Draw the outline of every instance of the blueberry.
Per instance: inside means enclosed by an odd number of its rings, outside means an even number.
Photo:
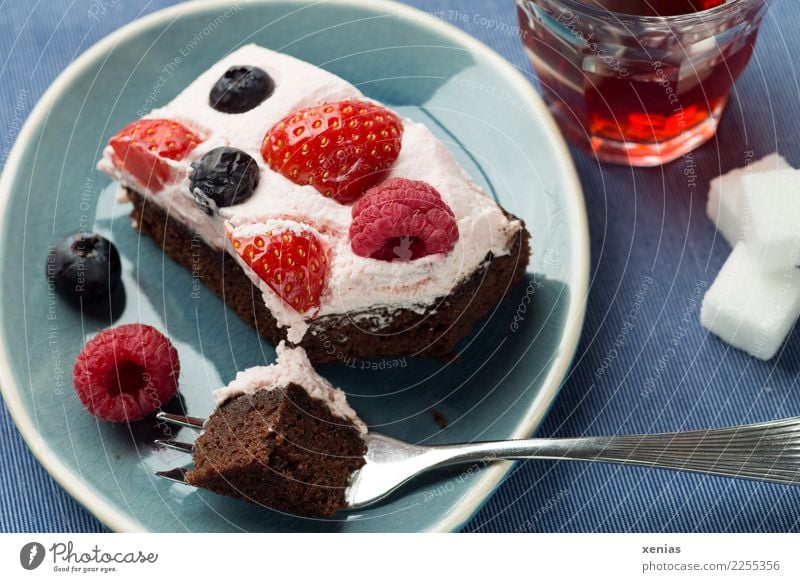
[[[191,164],[194,171],[190,177],[190,189],[200,207],[209,215],[213,214],[212,202],[219,208],[242,203],[250,197],[258,183],[259,175],[259,167],[253,158],[243,151],[230,147],[218,147],[206,153],[200,161]]]
[[[272,95],[275,88],[275,83],[267,73],[258,67],[246,66],[235,66],[228,69],[213,86],[209,95],[209,103],[212,108],[225,113],[242,113],[254,108]]]
[[[80,232],[61,239],[50,251],[48,255],[46,273],[48,279],[62,296],[76,303],[89,304],[108,299],[121,280],[121,264],[118,252],[110,241],[99,235],[91,233]]]

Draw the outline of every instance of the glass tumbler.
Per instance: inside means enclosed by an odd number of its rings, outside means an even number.
[[[546,102],[562,130],[571,141],[586,146],[602,161],[640,166],[660,165],[685,155],[713,136],[733,85],[749,61],[768,0],[730,0],[711,8],[678,13],[677,3],[695,0],[517,0],[522,40],[539,78]]]

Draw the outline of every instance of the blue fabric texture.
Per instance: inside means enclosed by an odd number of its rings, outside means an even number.
[[[592,275],[585,330],[574,366],[539,436],[573,436],[692,429],[800,415],[800,397],[796,385],[800,363],[800,333],[793,334],[777,358],[766,364],[729,348],[699,327],[699,302],[730,251],[704,215],[708,183],[712,177],[776,150],[800,168],[800,118],[797,114],[799,85],[793,56],[799,48],[800,6],[787,0],[776,0],[766,18],[752,62],[738,82],[717,137],[688,157],[662,168],[636,169],[599,164],[581,151],[572,150],[585,192],[591,233]],[[495,532],[692,531],[800,531],[800,488],[644,469],[577,463],[528,462],[517,464],[509,477],[466,527],[465,531]],[[141,15],[174,3],[167,0],[114,1],[0,2],[0,116],[2,164],[23,120],[50,83],[76,56],[105,35]],[[29,452],[4,407],[0,406],[0,532],[98,532],[106,529],[55,483]],[[535,83],[532,69],[513,30],[517,26],[514,1],[414,0],[408,2],[461,28],[493,47]]]

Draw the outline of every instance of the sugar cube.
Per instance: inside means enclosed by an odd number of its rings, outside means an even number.
[[[719,231],[732,247],[741,239],[740,200],[743,189],[749,188],[751,175],[767,171],[791,168],[788,163],[780,154],[774,153],[741,168],[735,169],[711,181],[706,209],[708,215]]]
[[[786,169],[750,175],[750,186],[743,188],[741,196],[740,214],[742,237],[753,257],[757,259],[764,271],[777,270],[800,264],[800,170]]]
[[[800,314],[800,270],[790,267],[781,271],[764,272],[758,258],[752,255],[746,244],[741,242],[736,245],[713,283],[706,293],[701,308],[701,322],[704,327],[731,345],[763,360],[769,360],[776,354]]]

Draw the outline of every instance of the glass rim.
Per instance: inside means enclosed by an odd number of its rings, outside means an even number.
[[[578,0],[547,0],[556,4],[562,5],[572,10],[574,14],[592,16],[609,21],[615,22],[660,23],[666,24],[679,23],[691,21],[696,22],[698,18],[713,18],[725,14],[729,11],[733,11],[744,5],[761,2],[766,4],[770,0],[729,0],[715,7],[689,13],[670,16],[655,16],[637,15],[609,10],[586,4]],[[517,0],[521,3],[534,2],[538,0]]]

